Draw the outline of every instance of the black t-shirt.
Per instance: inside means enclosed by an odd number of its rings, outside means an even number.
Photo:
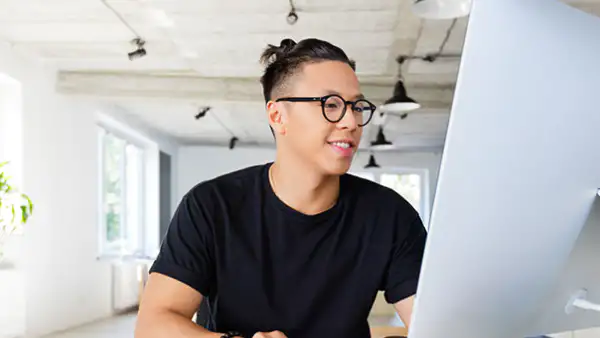
[[[317,215],[302,214],[283,203],[273,192],[268,177],[269,164],[245,168],[196,185],[184,196],[174,216],[157,258],[150,270],[175,278],[209,298],[218,332],[237,330],[249,338],[256,332],[280,330],[290,338],[371,337],[367,320],[378,290],[384,290],[386,302],[394,303],[416,293],[426,235],[422,222],[414,208],[396,192],[373,182],[347,174],[340,177],[340,195],[335,206]]]

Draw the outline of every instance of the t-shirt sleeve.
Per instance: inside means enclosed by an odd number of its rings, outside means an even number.
[[[406,298],[416,294],[425,245],[426,239],[426,231],[418,214],[415,219],[410,223],[398,224],[395,234],[391,252],[391,258],[384,284],[384,295],[387,302],[393,304]]]
[[[158,256],[150,269],[150,273],[155,272],[171,277],[193,288],[206,297],[211,294],[211,286],[215,277],[214,268],[214,252],[212,225],[208,210],[192,191],[184,196],[173,217],[167,232],[162,242]]]

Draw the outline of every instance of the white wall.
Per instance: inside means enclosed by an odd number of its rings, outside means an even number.
[[[187,146],[179,148],[179,155],[177,164],[178,180],[176,201],[179,202],[184,194],[195,185],[203,181],[225,173],[249,166],[272,161],[275,157],[275,149],[263,148],[237,148],[233,150],[224,147],[202,146]],[[428,171],[430,205],[433,199],[438,175],[441,153],[403,153],[384,152],[376,154],[377,162],[385,169],[424,169]],[[351,171],[367,171],[363,168],[368,161],[369,153],[361,152],[355,157]]]
[[[12,238],[10,245],[11,260],[16,263],[16,269],[25,279],[23,295],[26,307],[19,313],[13,313],[8,320],[18,321],[24,319],[27,336],[35,336],[68,328],[112,315],[111,262],[97,260],[98,248],[98,194],[97,113],[101,110],[122,121],[129,122],[121,111],[86,99],[77,99],[55,93],[56,72],[14,53],[7,45],[0,44],[0,73],[21,83],[22,93],[21,142],[0,138],[0,150],[23,144],[19,164],[22,187],[32,198],[35,205],[34,214],[21,237]],[[178,145],[148,130],[143,130],[141,134],[154,138],[160,149],[176,157]]]
[[[0,258],[0,337],[9,336],[16,336],[25,331],[25,300],[24,273],[12,266],[17,262],[11,262],[10,258],[20,256],[22,252],[22,241],[6,241],[0,232],[0,255],[6,256],[4,259]],[[21,138],[22,127],[21,104],[21,85],[18,81],[0,73],[0,162],[10,159],[10,164],[2,168],[3,172],[11,177],[11,184],[19,187],[22,182],[21,167],[22,159]]]
[[[41,67],[12,53],[7,46],[1,45],[0,50],[0,73],[4,73],[20,82],[22,86],[22,186],[35,202],[34,216],[26,226],[20,257],[13,257],[25,277],[26,328],[27,334],[34,335],[54,331],[110,315],[110,270],[108,264],[96,260],[97,235],[96,226],[97,169],[95,117],[95,107],[54,93],[55,72]]]
[[[231,150],[225,147],[207,146],[186,146],[180,148],[178,154],[178,159],[176,167],[177,175],[177,189],[176,204],[195,185],[205,180],[210,179],[228,172],[254,165],[271,161],[275,158],[275,153],[274,149],[262,148],[238,148]]]

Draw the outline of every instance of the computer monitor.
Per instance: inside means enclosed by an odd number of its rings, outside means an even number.
[[[430,223],[429,233],[409,338],[459,337],[464,338],[514,338],[600,326],[600,313],[581,310],[566,315],[565,307],[571,295],[581,288],[588,289],[587,298],[600,303],[600,222],[597,191],[600,186],[600,19],[554,0],[475,0],[469,21]]]

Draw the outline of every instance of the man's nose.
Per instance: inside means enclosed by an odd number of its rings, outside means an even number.
[[[351,107],[352,106],[347,106],[343,117],[337,124],[338,128],[343,129],[345,129],[354,130],[358,128],[358,122],[356,117]]]

